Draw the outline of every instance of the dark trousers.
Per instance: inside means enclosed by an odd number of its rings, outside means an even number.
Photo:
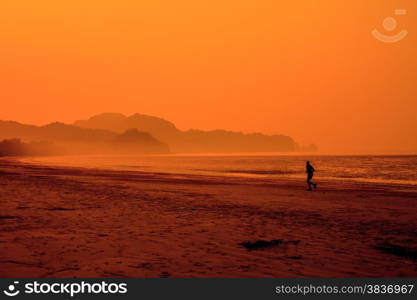
[[[313,183],[312,179],[314,175],[313,173],[308,173],[307,176],[307,184],[309,189],[311,189],[311,185],[313,184],[314,186],[314,181]]]

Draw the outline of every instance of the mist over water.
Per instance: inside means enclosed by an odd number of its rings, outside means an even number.
[[[232,176],[275,179],[282,177],[305,178],[305,161],[310,160],[316,170],[315,175],[317,179],[349,180],[363,182],[373,182],[417,185],[417,173],[415,167],[417,163],[417,156],[324,156],[316,155],[312,156],[300,155],[243,155],[132,155],[102,155],[35,157],[23,160],[27,162],[58,166],[66,166],[148,172]]]

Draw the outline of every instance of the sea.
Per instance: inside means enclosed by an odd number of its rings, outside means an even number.
[[[213,154],[183,155],[178,154],[172,155],[88,155],[66,156],[34,157],[24,159],[25,162],[45,165],[56,166],[76,167],[163,173],[190,174],[278,179],[283,177],[300,178],[305,177],[305,163],[308,159],[316,170],[315,176],[317,179],[396,184],[417,186],[417,155],[337,155],[275,154],[269,153],[267,154]]]

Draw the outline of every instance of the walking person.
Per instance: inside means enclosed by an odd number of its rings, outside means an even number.
[[[308,191],[310,191],[312,190],[311,186],[313,186],[315,190],[317,186],[317,184],[312,181],[312,179],[314,175],[315,170],[313,166],[310,163],[310,161],[306,161],[306,165],[307,181]]]

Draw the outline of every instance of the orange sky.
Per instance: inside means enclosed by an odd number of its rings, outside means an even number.
[[[102,112],[141,113],[159,116],[172,121],[180,128],[216,129],[220,128],[249,132],[282,133],[290,135],[302,143],[316,142],[323,152],[346,153],[417,153],[417,1],[362,0],[342,1],[213,0],[209,1],[177,0],[128,1],[82,0],[63,1],[49,0],[1,0],[0,5],[0,119],[11,119],[27,123],[43,124],[56,120],[70,122]],[[375,27],[383,34],[396,34],[402,29],[408,30],[408,36],[401,41],[391,44],[380,42],[370,34]],[[383,28],[382,21],[388,16],[394,16],[399,26],[390,33]],[[407,15],[393,15],[394,9],[407,9]]]

